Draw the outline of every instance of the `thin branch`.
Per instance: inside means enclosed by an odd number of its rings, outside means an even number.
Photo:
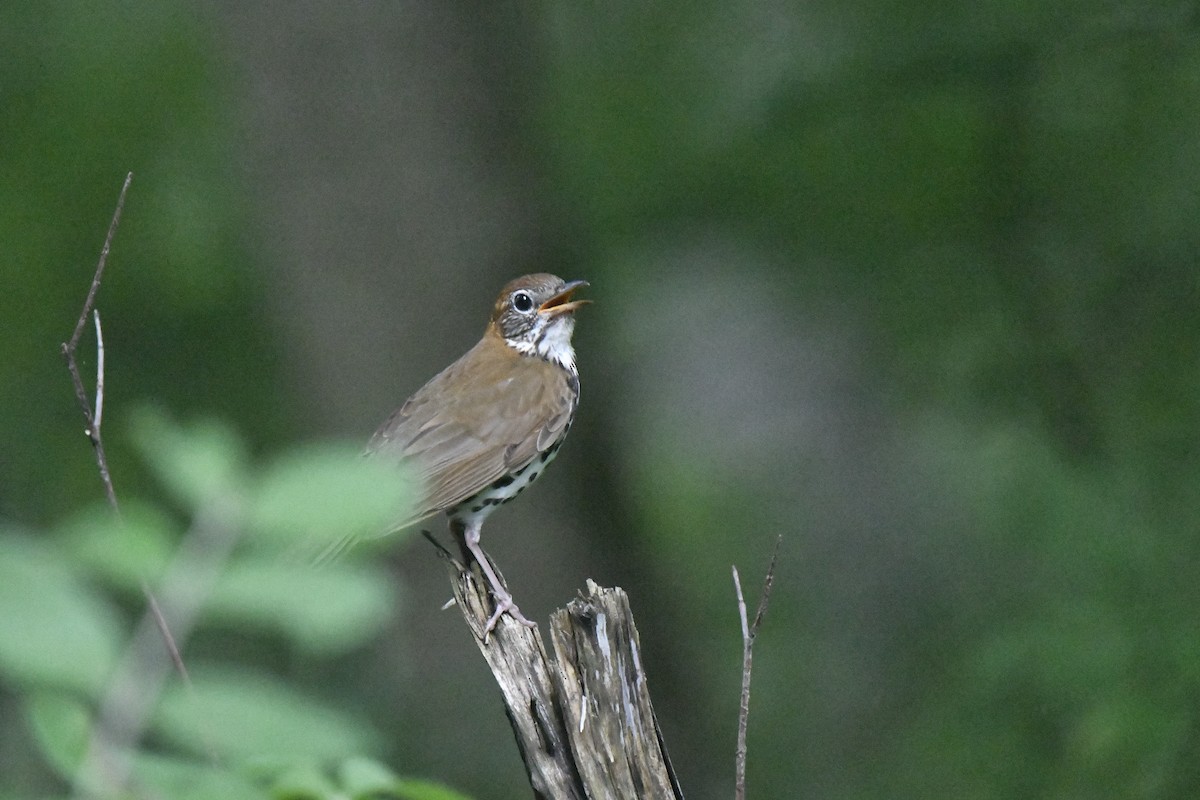
[[[750,640],[752,644],[760,628],[768,606],[771,591],[773,587],[774,574],[779,548],[782,542],[782,535],[779,535],[776,541],[769,564],[754,621],[750,630]]]
[[[98,438],[102,423],[104,391],[104,344],[100,317],[98,309],[93,309],[97,344],[97,367],[94,427]]]
[[[157,695],[165,676],[157,656],[159,639],[165,644],[169,660],[190,692],[191,681],[165,614],[147,583],[143,580],[140,588],[147,602],[147,609],[122,664],[125,670],[112,681],[100,708],[100,720],[93,730],[84,763],[77,777],[76,793],[87,793],[90,782],[102,780],[113,786],[122,786],[127,778],[126,749],[137,741],[145,724],[147,709]],[[132,177],[131,171],[125,178],[84,304],[69,341],[62,344],[60,350],[65,360],[86,425],[85,432],[92,444],[107,500],[115,515],[120,519],[120,510],[104,450],[101,428],[103,416],[105,372],[105,353],[100,316],[95,304]],[[89,314],[93,318],[97,343],[97,368],[94,412],[79,370],[76,354]],[[194,622],[196,602],[168,602],[180,627],[187,631]],[[168,599],[179,601],[177,585],[184,585],[182,578],[164,581]]]
[[[170,629],[165,616],[156,598],[144,579],[141,583],[141,589],[147,602],[147,614],[153,621],[161,636],[166,647],[171,661],[189,692],[193,689],[191,679],[176,641]]]
[[[735,587],[739,617],[742,631],[743,647],[750,639],[747,610],[739,575],[736,565],[732,566],[732,575]]]
[[[93,446],[106,497],[111,508],[119,516],[120,510],[104,450],[100,427],[103,399],[103,348],[98,314],[95,318],[98,346],[96,409],[95,415],[76,362],[76,353],[88,316],[92,314],[115,233],[119,224],[128,189],[133,176],[131,171],[127,175],[119,196],[84,305],[69,341],[62,344],[60,348],[72,380],[77,400],[84,415],[86,425],[85,432]]]
[[[764,581],[759,603],[753,623],[748,622],[747,609],[737,568],[733,565],[732,570],[743,640],[743,664],[735,763],[735,800],[745,800],[747,748],[747,737],[753,644],[766,613],[773,584],[775,567],[782,536],[778,536],[776,541]]]
[[[747,609],[737,568],[733,566],[732,571],[742,632],[743,650],[743,662],[742,677],[735,756],[735,800],[745,800],[745,793],[747,750],[746,736],[748,727],[749,697],[752,657],[752,646],[753,638],[750,633],[747,617]]]
[[[206,597],[210,596],[223,568],[239,538],[235,512],[228,498],[215,498],[195,518],[160,581],[164,612],[147,586],[143,583],[148,605],[112,675],[100,701],[98,713],[80,766],[74,778],[74,796],[78,800],[129,788],[133,752],[143,736],[173,666],[181,676],[186,692],[194,698],[192,685],[171,631],[185,639],[197,624]],[[210,764],[217,765],[221,762],[205,730],[201,734]],[[169,658],[163,658],[162,645],[165,640]]]
[[[113,215],[84,306],[69,342],[63,345],[64,352],[73,354],[76,350],[89,314],[94,307],[96,297],[102,280],[103,274],[116,230],[119,224],[128,189],[132,181],[133,173],[129,172],[126,177]]]

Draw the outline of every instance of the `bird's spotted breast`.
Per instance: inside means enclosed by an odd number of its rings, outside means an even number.
[[[508,502],[520,494],[525,488],[536,480],[545,468],[554,458],[562,442],[562,437],[552,447],[544,451],[536,458],[514,472],[502,476],[479,492],[456,505],[446,511],[448,517],[469,524],[473,521],[482,522],[495,508]]]

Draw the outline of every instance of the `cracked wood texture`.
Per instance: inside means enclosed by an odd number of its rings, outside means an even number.
[[[640,641],[624,590],[601,587],[589,580],[584,594],[552,614],[549,633],[555,654],[549,656],[539,630],[524,627],[505,614],[485,641],[484,628],[493,607],[485,584],[475,572],[448,558],[456,600],[499,687],[535,797],[550,800],[682,800],[683,796],[673,771],[650,700],[641,660]]]

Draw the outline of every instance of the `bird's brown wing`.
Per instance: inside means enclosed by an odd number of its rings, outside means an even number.
[[[571,378],[566,371],[543,360],[519,355],[498,339],[487,338],[419,390],[380,427],[367,446],[367,453],[405,463],[421,483],[423,500],[416,514],[394,526],[400,529],[465,500],[509,472],[519,468],[553,445],[565,434],[575,397],[568,387]]]

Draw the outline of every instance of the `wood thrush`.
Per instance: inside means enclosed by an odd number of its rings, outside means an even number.
[[[367,454],[404,462],[421,482],[419,510],[394,528],[399,530],[444,510],[454,536],[479,564],[490,585],[496,607],[485,628],[490,633],[505,612],[524,625],[535,626],[522,615],[479,547],[481,525],[494,509],[516,497],[545,470],[565,438],[577,409],[579,382],[571,340],[575,311],[588,300],[572,300],[573,292],[588,284],[542,273],[519,277],[502,288],[481,341],[423,386],[384,422],[367,445]]]

